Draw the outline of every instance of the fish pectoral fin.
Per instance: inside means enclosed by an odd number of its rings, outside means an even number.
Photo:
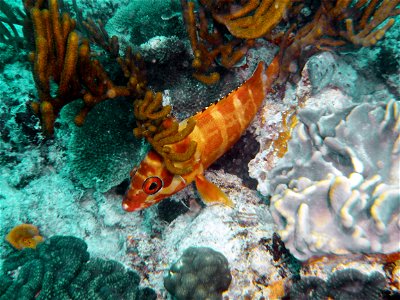
[[[207,180],[204,176],[205,175],[200,174],[195,177],[195,181],[196,187],[202,199],[205,203],[209,205],[211,204],[215,204],[219,203],[233,208],[234,206],[233,202],[229,199],[229,198],[221,189],[211,182]]]

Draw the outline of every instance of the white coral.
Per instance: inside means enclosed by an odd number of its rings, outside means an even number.
[[[337,116],[323,117],[315,122],[315,117],[304,118],[297,128],[289,145],[289,152],[270,174],[272,191],[271,205],[272,215],[279,226],[282,239],[294,255],[300,259],[307,259],[314,255],[330,254],[345,254],[353,252],[388,253],[399,251],[400,225],[399,152],[399,135],[400,129],[399,104],[391,100],[387,105],[381,104],[374,106],[367,104],[357,105],[350,113],[342,112],[341,119]],[[324,123],[332,124],[332,118],[339,122],[334,131],[324,135]]]

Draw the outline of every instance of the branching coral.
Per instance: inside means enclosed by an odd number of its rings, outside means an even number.
[[[222,14],[215,10],[213,14],[214,19],[226,26],[232,35],[239,38],[252,39],[263,37],[273,29],[280,22],[291,6],[293,1],[287,0],[250,0],[241,7],[237,9],[232,8],[229,13]],[[200,2],[206,3],[213,2],[211,1],[204,0]]]
[[[80,40],[78,33],[74,31],[76,22],[70,18],[67,13],[60,16],[57,1],[49,0],[49,9],[41,9],[34,7],[30,12],[34,27],[36,50],[30,56],[33,66],[33,72],[39,96],[40,101],[31,103],[33,110],[41,119],[44,132],[51,135],[54,130],[54,122],[60,111],[65,105],[79,98],[83,98],[84,105],[74,121],[78,125],[82,125],[86,116],[93,106],[107,99],[113,99],[120,96],[131,96],[135,97],[143,95],[145,80],[141,73],[143,65],[140,56],[134,56],[128,47],[124,58],[119,60],[128,83],[124,86],[118,86],[110,79],[98,60],[91,59],[90,48],[88,40]],[[52,94],[52,81],[59,85],[55,95]]]
[[[399,0],[390,1],[386,0],[359,0],[354,2],[350,0],[322,1],[311,22],[297,29],[295,17],[302,5],[293,6],[293,1],[256,0],[242,1],[231,1],[221,0],[217,1],[201,0],[198,9],[198,21],[193,1],[181,0],[185,22],[194,55],[193,68],[197,71],[193,74],[197,79],[207,84],[214,83],[219,80],[219,74],[215,72],[210,73],[211,68],[216,59],[220,57],[220,64],[226,68],[230,68],[238,62],[254,44],[254,39],[262,37],[269,37],[273,42],[280,41],[280,62],[281,66],[280,83],[284,81],[290,74],[299,72],[308,56],[318,51],[351,43],[357,46],[372,46],[383,37],[385,33],[394,23],[392,16],[400,14]],[[293,16],[290,28],[285,33],[281,32],[274,37],[270,33],[283,19],[286,15]],[[226,40],[226,29],[232,36]],[[207,23],[212,22],[211,26]]]
[[[335,1],[323,0],[318,10],[315,14],[312,21],[299,29],[294,37],[290,37],[294,32],[294,27],[287,31],[281,45],[281,70],[280,81],[284,81],[290,73],[297,73],[301,68],[304,63],[305,57],[317,51],[345,45],[351,43],[357,46],[369,46],[373,45],[384,36],[385,32],[394,24],[394,19],[390,17],[400,14],[400,0],[360,0],[356,1],[346,0],[337,0]]]
[[[22,11],[18,10],[14,11],[10,5],[4,0],[0,0],[0,11],[4,16],[4,17],[0,15],[0,42],[18,47],[22,47],[24,41],[18,32],[16,26],[20,26],[24,25],[24,21],[25,17],[26,17]]]
[[[213,22],[213,26],[209,26],[207,13],[212,9],[206,1],[201,1],[204,7],[200,6],[198,9],[198,23],[197,21],[194,2],[181,0],[182,6],[182,10],[190,41],[194,56],[192,66],[195,70],[194,77],[205,84],[215,84],[220,78],[219,72],[209,72],[216,59],[220,57],[220,64],[226,68],[230,68],[242,59],[247,52],[248,48],[252,46],[254,42],[253,39],[244,40],[239,38],[226,39],[225,34],[226,28]],[[199,29],[196,28],[199,21]],[[213,29],[210,34],[210,27]]]
[[[197,145],[195,141],[190,141],[183,151],[176,151],[170,146],[182,141],[193,131],[196,122],[193,118],[189,118],[185,123],[180,125],[177,121],[169,116],[172,107],[162,105],[162,97],[161,93],[155,93],[147,91],[143,100],[137,100],[134,104],[134,112],[137,122],[137,126],[134,130],[135,137],[145,137],[152,146],[155,151],[163,157],[165,165],[171,173],[180,175],[188,173],[192,170],[190,166],[182,168],[177,167],[173,164],[176,162],[184,162],[190,160],[193,156],[196,150]]]

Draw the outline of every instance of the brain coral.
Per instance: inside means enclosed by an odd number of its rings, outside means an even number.
[[[178,300],[201,299],[208,299],[213,300],[222,299],[222,292],[228,289],[232,278],[230,272],[227,260],[224,255],[207,247],[191,247],[185,250],[181,258],[175,263],[171,267],[164,279],[164,285],[169,292]]]
[[[303,299],[314,300],[331,299],[350,300],[354,299],[375,300],[382,299],[382,292],[386,285],[385,277],[380,272],[374,272],[370,274],[364,274],[357,269],[349,268],[346,269],[338,270],[331,274],[326,283],[322,278],[311,276],[304,276],[290,287],[290,299],[294,299],[298,300]]]
[[[325,281],[320,278],[312,276],[307,276],[302,278],[298,281],[293,284],[290,289],[290,299],[302,299],[315,300],[326,299],[328,294]]]
[[[148,288],[139,288],[140,276],[132,270],[126,269],[123,265],[116,261],[97,258],[91,258],[87,250],[87,244],[81,239],[71,236],[54,236],[39,244],[36,249],[26,248],[10,255],[4,260],[0,274],[0,299],[5,300],[38,299],[76,299],[121,300],[126,299],[133,300],[138,299],[155,300],[156,296],[154,291]]]
[[[338,299],[349,300],[354,299],[375,300],[382,299],[382,291],[386,285],[386,281],[384,276],[378,272],[373,272],[372,274],[366,275],[355,269],[349,268],[350,269],[345,269],[334,272],[328,279],[327,286],[330,296],[334,299]]]
[[[270,173],[271,208],[273,216],[280,229],[279,233],[290,251],[299,259],[307,259],[314,255],[333,254],[345,254],[353,252],[382,253],[391,253],[399,250],[400,208],[399,171],[400,133],[399,102],[391,101],[386,104],[362,104],[350,109],[324,116],[320,116],[311,111],[305,110],[299,113],[299,124],[295,129],[287,154]]]

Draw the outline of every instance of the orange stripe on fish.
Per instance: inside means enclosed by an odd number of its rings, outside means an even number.
[[[176,193],[194,181],[201,197],[207,203],[222,203],[229,206],[233,206],[231,200],[215,185],[207,180],[203,175],[205,170],[236,143],[255,116],[267,93],[270,89],[279,72],[278,58],[276,57],[266,71],[264,62],[260,62],[254,73],[245,83],[216,103],[194,116],[196,124],[193,130],[184,140],[172,145],[170,149],[176,153],[181,153],[186,150],[191,141],[196,141],[197,147],[194,156],[189,161],[175,163],[178,168],[191,166],[193,171],[184,175],[174,175],[167,170],[161,156],[152,150],[147,155],[141,163],[137,170],[131,172],[131,182],[122,203],[123,209],[127,211],[134,211],[146,208]],[[180,129],[186,127],[187,119],[178,124]]]

